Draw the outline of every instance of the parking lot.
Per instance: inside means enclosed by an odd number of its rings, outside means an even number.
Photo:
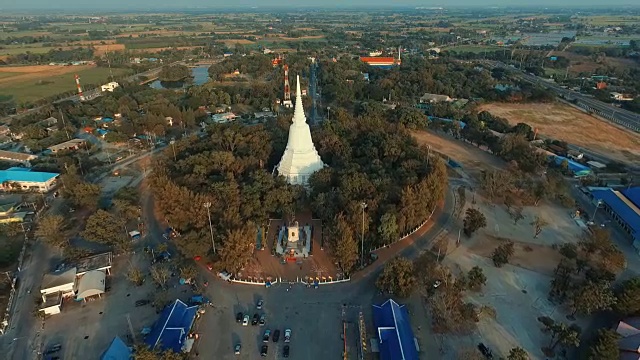
[[[294,284],[288,292],[289,284],[277,284],[268,289],[256,286],[244,285],[220,284],[221,289],[210,295],[215,307],[206,313],[199,323],[198,332],[203,335],[194,350],[200,358],[211,359],[260,359],[260,350],[263,343],[262,338],[265,330],[270,329],[272,335],[276,329],[280,330],[280,338],[276,344],[269,338],[267,359],[283,359],[284,331],[288,328],[292,330],[290,345],[290,359],[342,359],[343,343],[341,336],[343,330],[342,319],[353,322],[351,330],[356,329],[358,312],[362,309],[359,305],[344,303],[349,297],[348,293],[342,292],[335,285],[319,289],[307,288],[299,284]],[[266,326],[251,326],[251,319],[255,313],[266,315]],[[357,339],[353,331],[348,331],[348,345],[351,354],[355,354]],[[249,315],[250,320],[248,327],[236,322],[236,316],[238,312]],[[238,343],[242,344],[241,355],[234,355],[234,347]],[[262,311],[255,308],[259,299],[265,300]],[[369,310],[370,304],[362,310]]]

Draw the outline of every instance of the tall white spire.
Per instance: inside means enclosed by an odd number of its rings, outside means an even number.
[[[294,114],[293,118],[293,122],[306,122],[306,116],[305,116],[303,107],[302,102],[301,91],[300,80],[299,75],[297,75],[296,80],[297,84],[296,91],[296,100]]]
[[[303,107],[302,102],[299,74],[297,77],[296,100],[293,120],[290,126],[288,141],[287,146],[278,167],[279,174],[285,176],[290,184],[306,185],[310,175],[324,167],[324,164],[321,159],[316,150],[312,140],[309,126],[306,122],[306,118]]]

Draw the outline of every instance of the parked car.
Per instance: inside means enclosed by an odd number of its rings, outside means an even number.
[[[268,345],[264,344],[266,345],[262,345],[261,350],[261,355],[262,357],[266,357],[268,353]]]
[[[263,337],[263,342],[267,343],[269,340],[271,333],[272,332],[268,329],[266,330],[265,331]]]
[[[244,315],[243,322],[242,321],[242,326],[248,326],[249,324],[249,315]]]
[[[264,302],[262,299],[257,302],[257,306],[256,306],[258,310],[261,310],[263,308]]]
[[[44,355],[49,355],[57,352],[61,350],[62,346],[61,344],[55,344],[51,346],[44,352]]]
[[[139,300],[135,302],[135,306],[137,307],[144,306],[150,303],[150,301],[148,300]]]
[[[291,334],[292,333],[291,329],[286,329],[284,333],[284,339],[285,343],[289,343],[290,342]]]
[[[259,319],[259,315],[257,313],[253,316],[251,324],[254,326],[256,326],[258,323]]]
[[[259,324],[260,326],[264,326],[266,322],[266,315],[264,314],[263,313],[260,317]]]
[[[243,320],[243,314],[242,312],[238,312],[236,316],[236,321],[237,323],[241,323]]]
[[[239,355],[241,351],[241,344],[236,344],[235,347],[235,355]]]
[[[488,359],[493,359],[493,355],[491,350],[484,344],[483,343],[479,343],[478,346],[478,350]]]
[[[284,358],[288,358],[290,353],[290,347],[289,345],[285,345],[283,349],[283,356]]]
[[[272,340],[275,344],[276,343],[279,341],[280,334],[280,330],[276,329],[273,333]]]

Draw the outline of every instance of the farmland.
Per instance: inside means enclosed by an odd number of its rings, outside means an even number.
[[[637,163],[640,159],[640,135],[621,128],[608,122],[594,117],[570,106],[559,103],[546,104],[536,103],[524,104],[502,103],[482,104],[477,110],[482,111],[487,111],[496,116],[505,118],[513,125],[523,122],[537,129],[541,135],[560,140],[606,154],[619,161]]]
[[[110,73],[108,68],[95,67],[91,66],[70,66],[64,67],[42,66],[30,66],[26,67],[6,67],[0,68],[0,96],[13,96],[13,99],[18,102],[28,102],[38,100],[42,98],[73,90],[76,88],[74,75],[78,74],[83,84],[100,84],[108,81]],[[127,73],[126,69],[113,69],[113,75],[116,77]],[[15,72],[19,69],[30,69],[30,72]]]

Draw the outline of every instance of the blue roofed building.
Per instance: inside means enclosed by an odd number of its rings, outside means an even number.
[[[56,185],[56,181],[60,174],[55,173],[31,171],[31,169],[27,168],[12,167],[6,170],[0,170],[0,189],[7,191],[27,191],[48,192]]]
[[[604,189],[600,188],[593,188],[589,190],[594,204],[600,203],[601,208],[603,208],[620,227],[624,231],[631,236],[635,248],[640,251],[640,187],[634,187],[619,191],[609,188]]]
[[[108,349],[101,356],[100,360],[128,360],[132,359],[132,352],[130,348],[117,336],[113,340]]]
[[[557,166],[561,166],[566,159],[569,172],[574,173],[574,177],[582,177],[590,175],[593,171],[588,167],[572,160],[565,157],[556,155],[552,155],[553,160]]]
[[[180,300],[176,300],[175,302],[165,308],[161,313],[159,318],[151,329],[151,330],[145,338],[145,343],[149,345],[151,349],[167,350],[171,350],[177,353],[183,352],[186,342],[187,336],[190,331],[196,317],[198,310],[198,306],[189,306]]]
[[[390,299],[380,305],[373,305],[373,318],[375,328],[378,334],[379,342],[380,360],[418,360],[418,347],[410,324],[407,310],[405,306],[397,303],[394,300]]]

